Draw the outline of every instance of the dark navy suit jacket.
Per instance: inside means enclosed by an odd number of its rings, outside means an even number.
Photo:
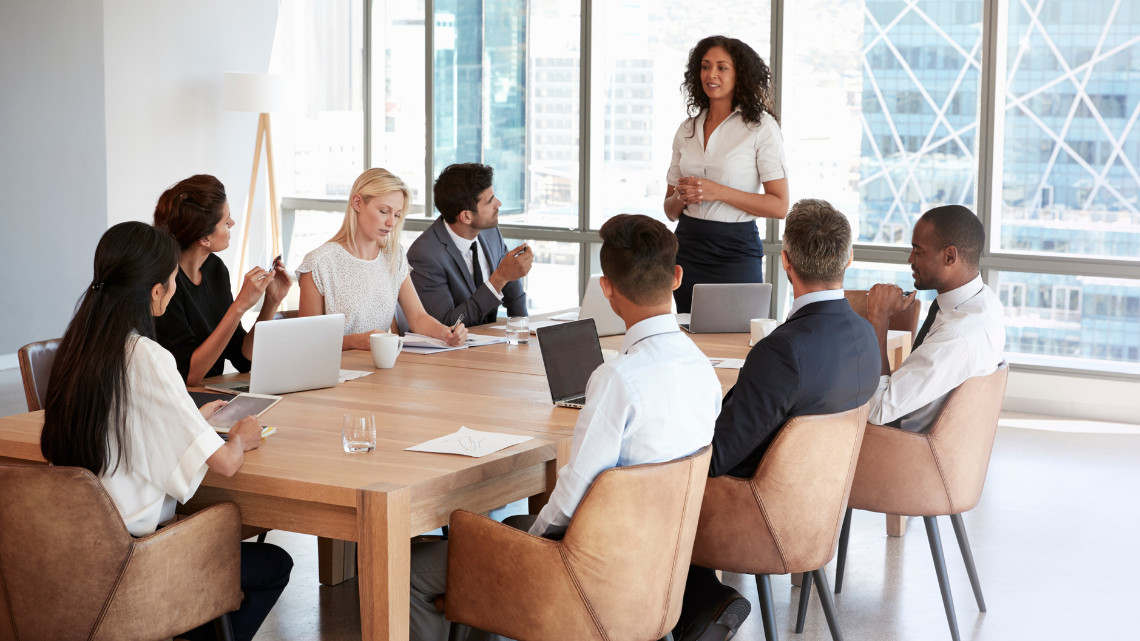
[[[745,361],[736,384],[725,397],[715,427],[709,476],[727,475],[750,478],[783,423],[796,416],[838,413],[861,406],[869,400],[877,386],[881,367],[880,351],[873,328],[867,321],[855,313],[845,298],[806,305],[751,349]]]
[[[464,323],[469,326],[490,322],[495,319],[500,302],[487,287],[481,286],[477,289],[460,250],[455,246],[442,217],[437,217],[433,224],[414,241],[407,252],[407,258],[412,269],[411,278],[423,305],[428,314],[447,325],[452,325],[460,314],[464,314]],[[499,230],[495,227],[481,231],[477,239],[481,250],[485,255],[492,270],[497,269],[507,250]],[[506,307],[509,316],[527,316],[526,296],[520,279],[504,284],[502,304]],[[490,274],[483,274],[484,279],[490,278]]]

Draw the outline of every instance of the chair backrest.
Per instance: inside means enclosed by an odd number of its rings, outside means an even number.
[[[912,516],[934,516],[963,513],[976,506],[984,485],[1008,376],[1008,366],[1004,363],[992,374],[970,378],[949,393],[931,427],[925,432],[915,433],[877,425],[868,425],[865,445],[860,456],[850,503],[853,508]]]
[[[0,580],[7,595],[8,618],[14,630],[3,630],[4,615],[0,613],[0,638],[45,639],[88,639],[101,618],[131,554],[132,540],[116,508],[94,475],[82,468],[45,466],[0,466],[0,482],[4,498],[0,503]]]
[[[561,543],[563,560],[579,587],[581,594],[606,639],[657,639],[665,636],[677,622],[711,454],[711,447],[707,446],[690,456],[665,463],[614,468],[604,472],[597,477],[576,511]]]
[[[913,340],[917,333],[921,306],[916,299],[909,307],[891,316],[888,320],[888,330],[909,331]],[[845,290],[845,296],[854,311],[863,318],[867,318],[869,290]]]
[[[823,567],[834,555],[870,406],[865,405],[838,414],[794,417],[785,423],[762,458],[752,478],[746,479],[725,476],[708,479],[692,559],[693,563],[714,569],[753,574],[779,574],[809,571]]]
[[[20,348],[18,352],[18,358],[29,413],[43,408],[45,402],[48,383],[58,348],[60,343],[60,339],[52,339],[28,344]]]

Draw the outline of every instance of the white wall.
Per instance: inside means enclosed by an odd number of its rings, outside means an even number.
[[[162,191],[182,178],[201,172],[215,175],[225,184],[233,216],[237,219],[243,215],[247,198],[257,125],[257,114],[222,111],[221,81],[225,72],[268,72],[278,14],[278,0],[197,0],[193,3],[170,0],[105,0],[104,7],[107,197],[107,225],[127,220],[152,220],[154,205]],[[270,257],[265,247],[265,178],[259,180],[251,231],[251,260],[265,264]],[[232,246],[220,256],[236,272],[240,235],[235,235]]]
[[[107,220],[104,120],[103,11],[101,3],[84,0],[2,0],[0,4],[0,228],[0,365],[15,362],[13,354],[22,344],[62,335],[79,295],[91,279],[93,250]]]

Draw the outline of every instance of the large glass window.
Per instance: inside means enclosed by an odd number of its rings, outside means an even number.
[[[1110,0],[1095,0],[1086,2],[1009,3],[1008,31],[1005,35],[1007,90],[1005,105],[1004,166],[1001,175],[1001,210],[997,228],[1002,250],[1126,258],[1140,258],[1140,176],[1136,166],[1140,153],[1140,11],[1133,3]]]
[[[665,220],[662,206],[674,134],[686,115],[681,89],[688,52],[704,36],[719,34],[737,38],[749,44],[766,62],[770,62],[770,2],[723,2],[713,10],[701,3],[672,2],[664,3],[653,0],[626,0],[622,2],[595,2],[592,38],[594,74],[591,84],[592,159],[590,227],[596,228],[617,213],[641,213]]]

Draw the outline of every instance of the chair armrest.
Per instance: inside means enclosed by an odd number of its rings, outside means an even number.
[[[154,533],[134,541],[132,554],[104,618],[103,627],[138,630],[140,638],[169,638],[237,609],[241,602],[240,579],[240,512],[234,503],[222,503],[211,506]]]
[[[867,424],[849,500],[849,508],[912,516],[931,516],[949,514],[949,501],[944,483],[927,434],[911,432],[887,426]]]
[[[593,619],[561,556],[560,542],[532,535],[474,513],[458,510],[451,514],[448,544],[448,567],[444,614],[449,620],[515,639],[574,640],[601,638],[596,627],[588,625]]]

